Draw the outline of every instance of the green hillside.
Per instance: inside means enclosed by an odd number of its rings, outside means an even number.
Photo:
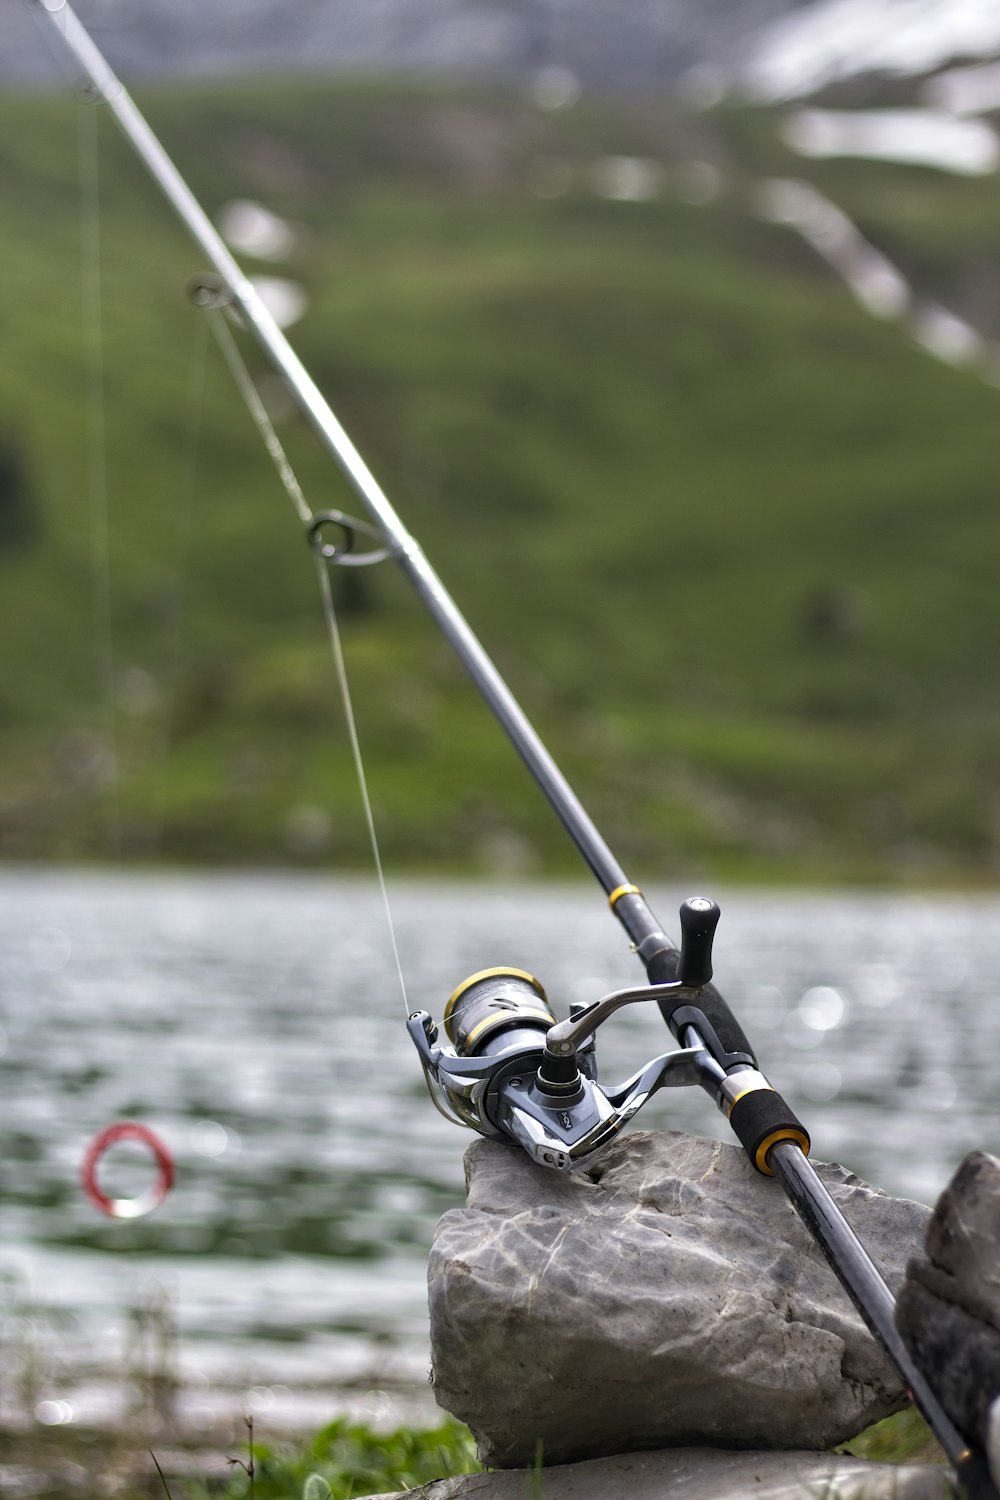
[[[859,310],[806,247],[751,212],[754,172],[790,173],[767,113],[706,116],[582,106],[550,116],[507,96],[386,85],[297,83],[143,97],[150,119],[211,213],[230,198],[257,198],[298,227],[300,246],[288,266],[254,268],[296,278],[311,303],[290,337],[615,848],[638,878],[734,873],[833,880],[993,878],[1000,852],[1000,698],[992,670],[1000,642],[995,388],[935,362]],[[200,262],[111,125],[101,118],[101,217],[115,703],[107,689],[105,638],[95,597],[80,286],[78,118],[93,105],[8,94],[0,104],[0,606],[0,851],[6,858],[126,858],[366,865],[366,840],[309,557],[297,522],[214,347],[200,376],[205,321],[184,293]],[[395,867],[575,870],[576,856],[401,578],[386,567],[335,577],[358,717],[385,854]],[[837,187],[912,266],[962,266],[965,244],[993,233],[991,187],[882,167]],[[273,383],[264,388],[313,508],[359,506]],[[664,187],[651,201],[614,201],[593,189],[605,155],[654,158]],[[721,162],[728,191],[707,206],[689,202],[692,160]]]

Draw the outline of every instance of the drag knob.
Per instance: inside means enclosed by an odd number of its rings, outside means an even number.
[[[712,949],[714,936],[721,913],[718,904],[707,898],[695,897],[687,899],[680,907],[681,940],[680,959],[677,976],[681,983],[692,988],[699,988],[709,983],[712,977]]]

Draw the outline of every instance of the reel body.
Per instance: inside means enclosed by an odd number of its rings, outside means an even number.
[[[466,981],[460,992],[472,985],[468,1004],[446,1011],[444,1027],[450,1041],[441,1044],[437,1025],[426,1011],[411,1014],[407,1027],[418,1050],[432,1097],[445,1116],[484,1135],[514,1140],[539,1164],[567,1171],[584,1165],[627,1123],[651,1094],[664,1085],[698,1083],[702,1070],[711,1073],[713,1091],[724,1078],[703,1047],[686,1048],[655,1059],[621,1085],[606,1091],[598,1082],[593,1034],[569,1055],[553,1055],[545,1043],[558,1024],[548,1008],[538,981],[513,970],[494,970]],[[655,998],[658,987],[646,986],[640,998]]]
[[[742,1140],[759,1170],[770,1176],[766,1154],[777,1141],[793,1139],[807,1151],[808,1136],[758,1069],[752,1055],[728,1051],[698,1003],[712,976],[711,945],[720,912],[715,903],[696,897],[681,907],[682,942],[675,979],[614,992],[589,1005],[572,1006],[568,1020],[557,1021],[539,979],[522,970],[507,966],[479,971],[460,984],[446,1003],[443,1022],[446,1041],[428,1011],[412,1012],[406,1025],[419,1055],[432,1099],[446,1117],[485,1136],[504,1137],[518,1144],[540,1165],[568,1171],[583,1166],[608,1144],[659,1088],[698,1085],[711,1094]],[[600,1026],[625,1005],[656,1000],[665,1014],[677,1017],[680,1048],[653,1058],[624,1082],[608,1088],[599,1083],[594,1037]]]

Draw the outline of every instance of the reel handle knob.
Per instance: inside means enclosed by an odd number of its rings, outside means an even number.
[[[692,897],[680,906],[681,944],[677,977],[682,984],[691,988],[700,988],[708,984],[713,975],[712,952],[714,936],[721,914],[720,908],[716,902],[704,897]]]

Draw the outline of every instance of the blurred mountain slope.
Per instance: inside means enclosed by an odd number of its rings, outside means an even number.
[[[1000,709],[993,670],[1000,642],[995,391],[980,368],[950,368],[913,346],[902,327],[868,318],[803,239],[759,217],[760,182],[801,172],[771,111],[573,108],[552,115],[505,92],[354,83],[147,94],[141,102],[212,214],[233,198],[260,200],[295,229],[295,249],[280,267],[310,298],[293,340],[617,849],[647,877],[705,870],[853,878],[994,878],[1000,849]],[[7,857],[95,857],[364,862],[365,838],[302,535],[247,418],[182,291],[198,261],[107,120],[100,124],[117,779],[93,601],[76,166],[79,105],[56,98],[0,99],[0,173],[7,210],[0,225],[0,626],[6,646],[0,689],[0,841]],[[386,568],[335,580],[383,842],[396,863],[498,870],[576,867],[573,852],[399,577]],[[983,182],[870,162],[854,173],[833,162],[816,168],[816,182],[847,200],[860,229],[940,290],[963,286],[968,248],[996,238],[996,197]],[[247,352],[314,506],[357,507],[251,350]]]

